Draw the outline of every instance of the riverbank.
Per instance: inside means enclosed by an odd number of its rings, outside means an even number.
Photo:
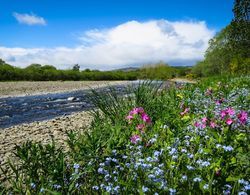
[[[91,123],[92,117],[89,112],[80,112],[76,113],[66,116],[60,117],[50,120],[19,125],[10,127],[11,128],[0,129],[0,166],[3,166],[8,160],[8,158],[14,158],[13,153],[16,145],[21,145],[27,141],[31,140],[35,142],[40,142],[44,144],[49,143],[54,139],[57,146],[62,146],[66,150],[67,131],[71,131],[81,132],[86,130]],[[0,170],[0,177],[2,175]]]
[[[109,85],[113,85],[126,84],[129,82],[127,81],[19,81],[17,82],[0,82],[0,98],[11,97],[19,96],[36,95],[52,93],[56,93],[72,91],[83,90],[85,89],[103,87]]]

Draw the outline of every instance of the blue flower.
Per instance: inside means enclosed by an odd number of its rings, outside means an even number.
[[[209,188],[209,184],[205,184],[203,187],[203,189],[207,190]]]
[[[148,187],[142,186],[142,191],[144,192],[146,192],[150,189]]]
[[[35,183],[31,183],[30,185],[33,190],[36,186],[36,184]]]
[[[176,189],[170,188],[169,191],[171,195],[176,193]]]
[[[196,169],[192,166],[188,165],[186,166],[188,170],[192,170]]]
[[[192,180],[195,182],[201,182],[202,179],[199,177],[197,177]]]
[[[223,149],[226,151],[232,151],[233,149],[233,147],[231,146],[223,146]]]
[[[93,186],[92,189],[95,190],[99,190],[99,187],[97,186]]]
[[[43,187],[42,189],[41,187],[40,192],[43,193],[45,189]]]
[[[73,168],[74,166],[74,169],[79,169],[80,167],[80,165],[78,164],[74,164]]]

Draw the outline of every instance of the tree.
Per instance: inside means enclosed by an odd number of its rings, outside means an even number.
[[[2,65],[6,64],[5,61],[0,58],[0,65]]]
[[[80,69],[80,66],[77,64],[74,65],[72,70],[77,71],[81,70]]]
[[[233,9],[234,17],[229,26],[229,40],[231,48],[233,53],[237,55],[241,55],[244,58],[249,58],[250,56],[250,0],[235,0]]]

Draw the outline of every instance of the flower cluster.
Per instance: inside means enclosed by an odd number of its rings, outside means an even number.
[[[146,127],[152,123],[151,120],[151,118],[146,113],[142,107],[135,107],[130,111],[128,116],[126,116],[127,121],[128,119],[129,124],[132,124],[133,119],[134,120],[136,124],[136,125],[135,129],[139,131],[140,135],[137,133],[133,135],[130,137],[130,141],[134,144],[136,144],[140,141],[142,141],[142,136],[145,132]]]

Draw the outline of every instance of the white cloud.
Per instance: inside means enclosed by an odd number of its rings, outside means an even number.
[[[80,42],[78,46],[73,48],[66,47],[44,48],[32,48],[28,49],[22,48],[12,48],[0,47],[0,58],[4,59],[11,64],[19,66],[26,66],[32,63],[52,64],[60,68],[72,67],[73,64],[77,63],[81,65],[81,68],[101,69],[102,70],[113,69],[128,66],[133,66],[140,65],[144,63],[157,62],[161,60],[176,65],[191,65],[196,61],[202,59],[205,51],[208,46],[209,39],[213,37],[215,32],[207,27],[205,22],[182,21],[172,22],[165,20],[154,20],[144,22],[130,21],[108,29],[95,29],[84,32],[79,38]]]
[[[32,25],[45,25],[47,24],[44,18],[43,18],[39,16],[37,16],[33,14],[22,14],[14,12],[13,15],[19,23],[23,24]]]

